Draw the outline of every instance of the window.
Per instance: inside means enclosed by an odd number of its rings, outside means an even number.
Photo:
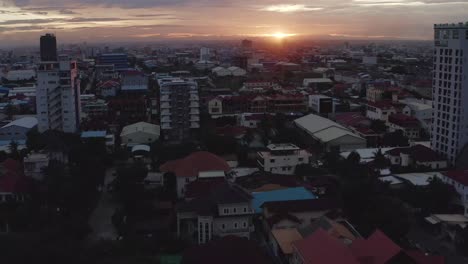
[[[459,39],[459,31],[460,30],[457,29],[453,30],[452,35],[454,40],[455,39]]]
[[[233,208],[233,213],[236,213],[237,210],[235,209],[237,208]]]
[[[243,209],[244,214],[245,213],[247,212],[247,208],[245,206]]]
[[[225,208],[223,210],[224,215],[225,214],[229,214],[229,209]]]
[[[298,158],[299,163],[300,162],[304,161],[303,160],[302,156],[301,158]]]
[[[275,163],[275,159],[270,159],[271,164],[272,163]]]
[[[234,222],[234,228],[237,229],[238,227],[238,223],[236,222]]]
[[[243,223],[243,227],[246,228],[247,226],[247,222],[244,221]]]
[[[225,230],[225,226],[226,228],[225,224],[222,224],[221,229],[224,230]]]

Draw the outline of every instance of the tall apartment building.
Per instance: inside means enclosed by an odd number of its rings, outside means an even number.
[[[199,106],[198,86],[196,82],[191,80],[178,78],[164,78],[157,80],[160,88],[160,122],[163,135],[166,140],[175,141],[183,141],[191,137],[193,129],[197,129],[200,128],[200,113]]]
[[[468,81],[467,77],[468,73],[467,69],[468,65],[467,61],[468,57],[468,23],[459,23],[457,24],[438,24],[434,25],[435,46],[434,53],[433,90],[433,117],[431,139],[432,148],[447,158],[452,164],[455,163],[457,156],[468,142],[468,107],[466,103],[468,100]]]
[[[78,76],[77,66],[76,62],[71,60],[68,56],[58,56],[58,59],[54,61],[41,61],[38,66],[37,77],[36,106],[38,125],[38,129],[41,133],[47,130],[57,130],[69,133],[73,133],[78,130],[80,121],[80,84]],[[45,49],[41,47],[41,51],[46,50],[48,54],[41,54],[41,58],[53,58],[50,54],[58,52]]]
[[[47,34],[45,35],[40,37],[40,57],[41,61],[56,61],[57,59],[57,44],[55,35],[51,34]]]

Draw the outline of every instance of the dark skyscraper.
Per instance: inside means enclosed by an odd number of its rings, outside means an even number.
[[[55,35],[51,34],[46,34],[46,35],[40,37],[40,51],[41,61],[57,61],[57,44]]]

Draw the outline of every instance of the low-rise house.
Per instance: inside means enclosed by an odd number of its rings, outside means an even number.
[[[120,133],[122,143],[123,145],[132,146],[142,144],[149,144],[158,140],[160,136],[160,126],[144,122],[139,122],[134,124],[123,127],[121,134]]]
[[[439,175],[444,183],[448,184],[454,187],[454,188],[459,195],[461,204],[464,206],[465,216],[468,216],[468,170],[453,170],[445,172],[444,172],[440,174]]]
[[[394,114],[401,113],[407,115],[411,115],[411,109],[403,104],[387,100],[381,100],[383,101],[372,102],[368,102],[367,104],[366,117],[373,120],[381,120],[387,122],[389,117]]]
[[[101,96],[106,97],[112,97],[117,95],[117,93],[120,89],[120,82],[117,80],[108,80],[97,84],[97,90],[100,91]]]
[[[303,131],[306,137],[310,137],[312,139],[312,143],[317,143],[323,146],[325,150],[329,151],[335,149],[339,151],[353,150],[366,147],[366,140],[352,132],[350,129],[346,128],[341,125],[326,118],[311,114],[295,120],[294,122],[299,129]]]
[[[267,150],[258,152],[257,164],[265,171],[270,172],[276,174],[286,174],[290,175],[294,174],[296,166],[302,164],[308,164],[311,155],[307,151],[300,148],[293,144],[271,144],[267,146]]]
[[[27,140],[27,134],[31,129],[35,129],[37,127],[38,121],[36,117],[24,117],[13,121],[7,124],[0,128],[0,141],[12,141]]]
[[[25,176],[30,177],[36,180],[40,181],[44,179],[44,170],[49,164],[50,159],[48,155],[44,153],[30,153],[29,155],[24,158],[23,162],[24,168],[24,172]]]
[[[203,151],[195,152],[184,158],[177,160],[169,161],[160,166],[160,171],[167,173],[174,173],[176,178],[177,198],[183,198],[185,194],[187,185],[191,182],[195,181],[205,174],[211,172],[216,172],[216,176],[221,172],[227,173],[230,169],[229,164],[223,159],[209,152]]]
[[[390,132],[394,132],[398,130],[404,131],[403,132],[403,134],[410,139],[416,139],[420,137],[420,135],[421,127],[419,122],[416,118],[403,114],[393,114],[388,117],[387,125],[388,123],[389,130]]]
[[[310,199],[306,200],[271,201],[265,203],[261,206],[263,210],[263,223],[265,230],[270,231],[268,230],[291,228],[301,228],[309,225],[326,214],[338,209],[338,201],[331,199]]]
[[[250,238],[250,233],[254,231],[252,220],[253,212],[251,202],[252,196],[236,185],[225,183],[213,189],[204,195],[182,203],[177,206],[177,233],[179,237],[196,238],[197,244],[203,244],[208,242],[213,239],[229,236],[236,236]]]
[[[384,151],[386,157],[390,160],[391,164],[395,166],[408,167],[412,166],[418,168],[444,169],[448,167],[448,163],[446,159],[430,148],[419,144],[410,147],[394,148],[390,150]]]
[[[405,250],[396,244],[380,231],[375,231],[368,239],[357,238],[348,246],[344,243],[322,229],[319,229],[311,235],[299,241],[293,242],[293,252],[290,264],[327,264],[331,263],[350,264],[376,263],[383,264],[403,263],[412,264],[430,264],[434,263],[441,264],[445,263],[444,257],[438,256],[427,255],[421,258],[421,252],[412,250]]]

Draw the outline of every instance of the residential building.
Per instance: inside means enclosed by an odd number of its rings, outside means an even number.
[[[438,152],[446,156],[450,163],[454,164],[458,155],[468,142],[468,111],[466,103],[468,100],[468,74],[466,70],[466,60],[468,56],[468,24],[461,23],[457,24],[438,24],[434,25],[435,40],[433,80],[433,119],[431,137],[432,147]]]
[[[160,122],[163,135],[165,140],[178,141],[183,141],[190,138],[194,130],[200,128],[200,108],[197,82],[188,79],[172,78],[164,78],[158,80],[160,88]]]
[[[17,81],[34,80],[36,77],[36,71],[32,69],[28,69],[24,70],[12,70],[8,71],[5,77],[5,79],[9,80],[10,81]]]
[[[41,61],[57,61],[57,43],[55,35],[51,34],[47,34],[45,35],[40,37],[40,57]]]
[[[83,117],[94,118],[102,117],[106,117],[108,113],[108,102],[102,99],[97,99],[89,101],[80,103],[82,104],[82,113]]]
[[[24,117],[13,121],[7,124],[0,128],[0,141],[22,141],[27,139],[27,133],[32,129],[36,129],[37,125],[38,125],[38,121],[36,117]]]
[[[129,67],[128,58],[127,54],[119,53],[109,53],[105,54],[101,54],[98,58],[98,65],[112,65],[115,70],[118,71],[127,70]]]
[[[41,133],[47,130],[58,130],[69,133],[74,133],[79,129],[81,108],[80,101],[80,84],[76,62],[71,60],[67,55],[58,56],[58,61],[40,61],[38,69],[37,87],[36,98],[36,109],[38,121],[38,129]]]
[[[416,139],[420,138],[420,134],[421,128],[419,121],[415,118],[404,114],[393,114],[388,117],[388,119],[387,124],[390,132],[394,132],[398,130],[401,130],[406,137],[410,139]]]
[[[117,123],[130,124],[144,120],[147,120],[147,101],[144,95],[138,94],[128,95],[115,97],[110,99],[108,104],[109,114],[110,119]]]
[[[243,86],[239,91],[239,92],[250,93],[264,93],[268,91],[276,90],[277,91],[281,89],[281,87],[278,83],[274,82],[266,81],[246,81]]]
[[[213,189],[204,195],[182,203],[177,206],[177,235],[180,237],[192,238],[196,235],[198,244],[204,244],[215,238],[221,238],[227,236],[234,236],[243,237],[249,239],[250,233],[254,231],[252,219],[253,212],[251,204],[252,196],[236,185],[225,183]]]
[[[430,148],[419,144],[410,147],[396,148],[386,151],[382,151],[389,159],[392,165],[396,166],[407,167],[411,166],[413,167],[420,168],[443,169],[448,167],[448,163],[446,159],[436,152]]]
[[[369,87],[366,91],[366,97],[367,101],[375,103],[382,100],[383,98],[384,90],[379,88]]]
[[[49,164],[49,160],[50,160],[48,155],[44,153],[31,153],[25,157],[23,162],[24,168],[24,172],[25,176],[30,177],[36,180],[40,181],[44,179],[44,170]]]
[[[338,201],[333,199],[325,199],[317,198],[319,199],[299,200],[277,201],[272,201],[266,202],[261,206],[263,210],[262,215],[264,230],[273,230],[278,229],[301,228],[309,225],[316,220],[322,217],[328,213],[338,209]]]
[[[128,70],[121,73],[121,80],[122,78],[121,86],[121,91],[124,92],[146,92],[148,89],[148,76],[147,76],[142,72],[135,70]]]
[[[160,126],[144,122],[139,122],[124,127],[120,135],[122,144],[128,146],[133,146],[137,145],[144,144],[148,145],[158,140],[160,136]]]
[[[468,216],[468,170],[452,170],[450,171],[444,172],[439,175],[444,183],[448,184],[454,187],[454,188],[459,195],[462,206],[464,206],[464,212],[465,216]]]
[[[303,86],[309,88],[317,89],[322,88],[326,88],[330,86],[330,89],[333,83],[333,82],[331,79],[327,78],[307,78],[303,80]]]
[[[97,84],[97,88],[100,92],[101,96],[106,97],[113,97],[117,95],[117,91],[121,90],[120,89],[120,82],[111,79]]]
[[[302,164],[308,164],[309,162],[310,155],[307,151],[300,148],[293,144],[271,144],[267,146],[267,150],[258,152],[257,164],[265,171],[270,172],[276,174],[284,174],[293,175],[295,171],[296,166]]]
[[[162,172],[175,174],[176,179],[176,183],[177,193],[178,198],[184,198],[186,191],[186,186],[191,182],[195,181],[205,172],[221,171],[226,173],[230,170],[230,166],[224,159],[209,152],[203,151],[198,151],[200,152],[195,152],[184,158],[177,160],[168,161],[160,166],[160,171]]]
[[[367,105],[366,115],[369,119],[376,120],[388,121],[388,116],[392,115],[397,113],[397,109],[393,106],[391,102],[387,101],[383,101],[373,102],[369,101]]]
[[[335,149],[339,151],[344,151],[358,149],[366,147],[366,140],[352,132],[351,130],[346,128],[341,125],[321,116],[311,114],[295,120],[294,122],[297,127],[302,131],[305,138],[308,139],[311,144],[318,144],[328,151]]]
[[[308,100],[309,98],[309,106],[312,110],[313,112],[318,114],[320,115],[324,114],[325,115],[332,113],[334,113],[334,107],[333,98],[326,96],[318,94],[314,94],[316,95],[309,95]]]

